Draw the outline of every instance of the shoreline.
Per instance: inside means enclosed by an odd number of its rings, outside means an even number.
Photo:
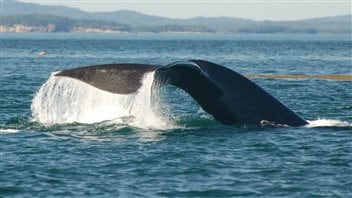
[[[266,33],[260,32],[253,32],[249,33],[241,32],[212,32],[190,31],[162,31],[158,32],[150,31],[126,31],[111,29],[107,29],[84,27],[75,27],[68,31],[54,31],[56,25],[50,24],[46,26],[29,26],[18,24],[12,26],[8,26],[0,25],[0,33],[65,33],[69,34],[71,33],[94,34],[152,34],[166,34],[185,35],[189,34],[198,35],[350,35],[350,33],[340,32],[336,33],[312,32],[270,32]]]

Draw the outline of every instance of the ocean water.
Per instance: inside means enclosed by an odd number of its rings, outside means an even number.
[[[315,75],[338,74],[352,75],[352,41],[350,35],[226,35],[188,34],[66,34],[8,34],[2,33],[1,38],[0,157],[0,197],[206,197],[352,197],[352,81],[310,79],[285,79],[253,78],[251,79],[309,122],[308,126],[296,127],[263,127],[243,125],[230,126],[219,124],[201,109],[193,99],[184,92],[173,87],[163,87],[158,91],[151,93],[153,73],[145,74],[142,88],[134,95],[117,95],[102,91],[73,79],[52,76],[55,72],[82,66],[111,63],[141,63],[165,65],[177,60],[202,59],[220,64],[246,75],[269,74]],[[45,50],[44,56],[38,54]]]

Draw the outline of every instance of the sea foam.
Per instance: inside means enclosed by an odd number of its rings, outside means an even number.
[[[304,126],[308,128],[321,127],[352,127],[352,123],[350,123],[346,121],[337,120],[329,119],[318,119],[316,120],[311,120],[313,121],[307,120],[308,122],[308,124]]]
[[[15,133],[19,132],[21,130],[13,129],[0,129],[0,134],[4,134]]]

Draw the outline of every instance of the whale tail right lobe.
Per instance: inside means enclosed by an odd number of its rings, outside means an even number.
[[[262,123],[271,123],[274,125],[280,125],[301,126],[308,123],[263,89],[247,78],[230,69],[213,63],[201,60],[192,60],[188,61],[176,62],[164,67],[159,68],[155,74],[160,80],[181,88],[191,95],[199,104],[202,108],[220,122],[226,124],[237,124],[237,123],[262,125]]]

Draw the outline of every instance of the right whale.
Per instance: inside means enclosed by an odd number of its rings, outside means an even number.
[[[114,93],[123,94],[128,94],[137,92],[141,85],[142,76],[148,72],[155,71],[154,84],[165,85],[171,84],[184,90],[194,98],[203,109],[205,111],[210,114],[218,121],[225,124],[275,125],[303,126],[309,123],[303,119],[263,89],[247,78],[232,70],[217,64],[202,60],[190,60],[175,62],[165,66],[138,64],[115,64],[91,66],[65,70],[55,75],[74,78],[89,84],[100,89]]]

